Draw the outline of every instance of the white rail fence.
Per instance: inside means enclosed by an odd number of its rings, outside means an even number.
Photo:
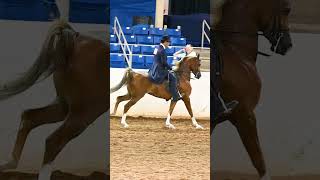
[[[114,29],[113,27],[114,32],[116,35],[118,39],[118,41],[120,45],[124,56],[127,63],[130,69],[131,67],[132,69],[132,52],[129,45],[128,44],[124,34],[122,30],[121,26],[117,17],[115,17],[114,22]]]
[[[210,44],[210,39],[207,33],[206,29],[206,27],[209,33],[210,31],[210,27],[206,20],[203,20],[202,25],[202,30],[201,45],[202,50],[204,47],[204,42],[205,38]]]

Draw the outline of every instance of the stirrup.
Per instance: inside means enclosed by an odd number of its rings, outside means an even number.
[[[224,108],[225,111],[223,112],[229,112],[230,111],[229,108],[228,109],[222,97],[221,96],[220,91],[218,94],[218,97],[221,103],[223,108]]]
[[[226,109],[223,111],[217,114],[214,118],[214,120],[218,120],[217,119],[225,117],[231,114],[234,109],[239,103],[238,101],[234,100],[226,104],[225,105]]]

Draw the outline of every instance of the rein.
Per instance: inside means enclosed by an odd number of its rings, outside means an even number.
[[[191,72],[190,68],[189,70],[183,70],[181,69],[182,65],[183,64],[180,64],[178,69],[174,70],[174,71],[177,75],[178,77],[179,75],[179,79],[184,75],[182,74],[186,74],[189,80],[190,79],[195,79],[193,78],[192,78],[190,74]],[[181,63],[183,63],[182,61]]]

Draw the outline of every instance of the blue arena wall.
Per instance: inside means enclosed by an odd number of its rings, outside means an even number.
[[[208,14],[192,14],[188,15],[171,15],[165,16],[165,22],[168,26],[168,28],[176,28],[177,26],[181,26],[182,36],[187,38],[187,43],[191,44],[194,46],[201,46],[202,25],[203,20],[206,20],[209,24],[210,20],[210,15]],[[203,44],[207,47],[209,47],[209,43],[205,40],[205,44]]]
[[[55,2],[55,0],[0,0],[0,19],[5,20],[11,20],[34,21],[50,21],[58,17],[59,17],[59,12]],[[109,20],[108,16],[109,14],[109,0],[70,0],[70,6],[69,17],[70,22],[77,23],[83,23],[106,24]]]
[[[110,16],[111,22],[109,23],[113,24],[113,20],[115,16],[117,16],[122,26],[132,26],[133,24],[133,17],[136,16],[151,16],[153,19],[153,24],[155,21],[156,1],[157,0],[147,0],[149,1],[143,0],[110,0]]]

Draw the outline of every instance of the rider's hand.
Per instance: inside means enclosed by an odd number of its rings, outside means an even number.
[[[172,70],[175,71],[177,70],[177,66],[172,66]]]

